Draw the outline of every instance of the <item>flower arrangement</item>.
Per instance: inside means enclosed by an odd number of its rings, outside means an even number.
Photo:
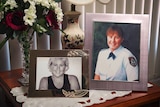
[[[23,37],[27,35],[30,30],[32,30],[32,33],[35,32],[40,36],[45,33],[49,35],[53,35],[53,29],[58,29],[62,31],[59,27],[59,25],[63,20],[63,16],[62,9],[58,6],[58,2],[62,1],[60,0],[1,0],[3,1],[0,0],[0,34],[6,34],[6,38],[0,43],[0,50],[3,46],[7,41],[7,40],[17,38],[19,42],[23,41]]]
[[[64,33],[63,31],[59,26],[63,20],[64,13],[63,15],[62,10],[57,3],[62,1],[60,0],[0,0],[0,34],[5,34],[6,36],[0,43],[0,49],[3,47],[6,42],[10,39],[17,39],[21,45],[23,53],[23,64],[24,70],[22,73],[22,79],[18,80],[24,85],[29,83],[29,74],[30,54],[30,46],[32,43],[33,35],[35,31],[39,36],[43,35],[41,34],[54,35],[53,29],[57,29],[61,31]]]

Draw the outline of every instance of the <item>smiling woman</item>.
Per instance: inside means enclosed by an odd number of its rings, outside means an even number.
[[[113,14],[93,13],[90,13],[86,14],[86,33],[87,37],[85,38],[86,42],[85,43],[87,44],[84,49],[89,49],[91,57],[90,62],[90,76],[92,76],[89,82],[90,82],[90,89],[99,89],[120,90],[128,90],[141,91],[145,91],[147,90],[148,64],[148,46],[147,48],[148,41],[147,37],[148,33],[148,27],[147,27],[149,23],[149,15],[135,15]],[[97,77],[94,77],[94,73],[95,75]]]
[[[29,97],[79,97],[84,97],[88,96],[87,92],[88,88],[88,56],[87,51],[77,51],[70,50],[66,49],[68,50],[31,50],[31,69],[29,70],[34,71],[30,73]],[[81,92],[85,89],[87,93],[84,95],[78,95],[77,91]],[[78,53],[80,54],[75,54]]]
[[[47,77],[43,77],[40,81],[40,84],[39,89],[42,90],[46,90],[51,89],[59,93],[62,92],[62,89],[67,90],[76,90],[80,89],[80,86],[78,80],[76,76],[72,75],[65,74],[65,73],[69,68],[69,62],[67,57],[52,57],[49,59],[48,66],[50,73],[51,71],[52,76]]]
[[[122,44],[122,43],[124,40],[123,32],[121,27],[116,24],[114,24],[108,28],[106,32],[107,42],[109,48],[107,49],[103,49],[99,52],[96,66],[95,75],[94,79],[96,80],[100,80],[117,81],[137,81],[138,79],[138,66],[136,58],[128,49],[123,47]],[[106,57],[108,58],[105,58]]]

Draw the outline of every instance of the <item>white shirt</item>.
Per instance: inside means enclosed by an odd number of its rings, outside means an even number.
[[[109,55],[111,51],[109,50],[111,49],[104,49],[100,51],[98,57],[96,66],[95,73],[96,74],[100,76],[100,80],[106,80],[123,81],[131,81],[138,80],[138,66],[137,61],[134,55],[127,49],[121,46],[113,52],[115,56],[115,59],[111,58],[113,57],[108,58]]]

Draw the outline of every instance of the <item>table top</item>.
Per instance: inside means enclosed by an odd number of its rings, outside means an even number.
[[[133,106],[133,105],[136,106],[142,105],[148,103],[155,102],[153,101],[158,101],[160,98],[160,87],[156,85],[151,86],[153,87],[148,88],[148,91],[146,92],[133,92],[130,94],[123,97],[115,98],[116,99],[109,100],[103,103],[99,104],[95,104],[90,107],[106,107],[104,106],[116,107]],[[10,91],[12,88],[21,86],[19,82],[17,81],[21,76],[22,69],[16,69],[16,70],[0,72],[0,84],[5,91],[8,95],[8,96],[13,103],[15,99],[10,93]]]
[[[0,72],[0,85],[4,90],[8,98],[12,104],[16,107],[21,107],[21,104],[17,102],[16,103],[16,98],[12,96],[12,94],[10,92],[12,88],[16,87],[21,86],[19,82],[16,80],[21,77],[22,69],[16,69],[16,70]]]
[[[0,79],[4,80],[0,82],[3,82],[7,84],[7,88],[11,89],[11,88],[15,87],[20,86],[20,83],[16,80],[19,80],[17,79],[21,77],[22,69],[14,69],[16,70],[8,71],[0,72]]]
[[[160,98],[160,87],[155,85],[152,87],[147,89],[149,90],[146,92],[133,92],[130,94],[123,97],[117,98],[107,101],[104,103],[92,105],[92,107],[103,107],[107,106],[114,107],[126,107],[131,106],[135,107],[140,106],[146,104],[153,103],[151,102],[158,101]],[[160,106],[155,106],[158,107]]]

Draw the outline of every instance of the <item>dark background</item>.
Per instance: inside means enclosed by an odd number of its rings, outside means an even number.
[[[122,46],[126,48],[131,51],[133,55],[137,58],[138,64],[139,66],[140,54],[140,27],[141,29],[140,24],[134,23],[118,23],[112,22],[114,23],[110,22],[94,22],[93,27],[93,45],[92,56],[93,54],[92,59],[92,70],[93,74],[92,77],[94,77],[94,73],[97,59],[98,54],[101,49],[108,48],[106,35],[106,31],[112,24],[116,24],[122,28],[123,32],[124,40],[122,44]]]

